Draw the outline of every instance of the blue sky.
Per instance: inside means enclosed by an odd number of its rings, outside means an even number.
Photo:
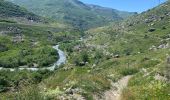
[[[154,7],[158,5],[159,4],[159,0],[79,0],[82,1],[85,3],[94,4],[106,7],[108,7],[116,9],[125,11],[138,12],[142,12]],[[162,3],[166,1],[167,0],[160,0],[161,2]]]

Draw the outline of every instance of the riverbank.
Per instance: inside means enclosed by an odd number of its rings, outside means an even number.
[[[57,63],[54,63],[51,67],[41,68],[4,68],[0,67],[0,70],[8,70],[12,71],[19,70],[23,70],[34,71],[43,70],[47,70],[54,71],[56,67],[61,66],[59,65],[65,64],[66,60],[66,56],[64,52],[63,51],[59,49],[59,45],[53,46],[53,47],[56,51],[57,49],[57,51],[59,55],[59,59],[55,62]]]

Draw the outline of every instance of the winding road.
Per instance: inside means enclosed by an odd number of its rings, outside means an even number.
[[[27,70],[32,71],[45,70],[50,70],[51,71],[56,70],[54,69],[62,64],[65,64],[66,62],[66,57],[65,53],[61,50],[59,49],[59,45],[53,46],[54,49],[56,49],[59,55],[59,59],[50,67],[40,68],[4,68],[0,67],[0,70],[8,70],[12,71],[19,70]]]

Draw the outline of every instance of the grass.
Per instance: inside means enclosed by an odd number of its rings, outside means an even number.
[[[13,46],[10,40],[13,34],[11,34],[3,39],[3,36],[0,42],[1,46],[4,48],[0,54],[3,60],[9,61],[14,65],[13,61],[8,60],[13,57],[18,57],[19,51],[23,47],[27,49],[29,48],[29,39],[32,39],[33,37],[39,41],[39,44],[33,48],[29,49],[26,53],[26,55],[23,60],[27,58],[27,62],[38,62],[40,59],[40,62],[44,61],[48,62],[46,66],[51,63],[53,63],[49,61],[54,58],[54,54],[53,49],[49,46],[59,41],[61,46],[60,48],[66,52],[67,52],[68,58],[67,64],[52,73],[50,72],[15,72],[8,74],[2,71],[0,80],[2,81],[0,86],[6,87],[12,87],[16,85],[16,81],[23,84],[31,82],[31,87],[27,87],[19,88],[17,91],[22,94],[18,96],[22,99],[28,99],[26,98],[37,99],[42,99],[44,96],[50,99],[55,99],[63,96],[70,97],[70,96],[74,90],[79,90],[74,93],[79,94],[89,100],[93,100],[93,94],[101,95],[105,91],[111,89],[111,81],[116,82],[121,78],[128,75],[133,75],[129,82],[128,86],[124,89],[121,96],[123,100],[168,100],[170,97],[169,93],[170,87],[169,81],[154,78],[158,75],[166,79],[168,67],[166,67],[166,59],[170,54],[169,48],[164,48],[153,50],[149,50],[153,45],[156,47],[166,43],[170,43],[168,39],[170,25],[167,22],[168,17],[166,15],[164,19],[155,21],[153,26],[156,30],[152,32],[147,31],[152,27],[148,27],[148,24],[143,21],[151,15],[149,14],[155,14],[160,17],[163,14],[156,8],[141,15],[137,15],[135,20],[128,19],[121,23],[120,22],[121,26],[114,25],[106,27],[90,30],[85,35],[84,37],[91,37],[87,38],[83,42],[74,40],[79,38],[80,34],[84,34],[80,32],[76,32],[75,34],[71,34],[74,32],[69,32],[51,33],[55,37],[53,41],[44,40],[47,36],[48,38],[47,31],[41,31],[42,28],[51,30],[49,28],[42,26],[41,27],[35,26],[31,26],[27,28],[27,25],[17,25],[17,27],[21,27],[21,29],[24,29],[24,34],[28,40],[26,42],[20,43]],[[10,95],[14,96],[19,95],[8,91],[0,94],[7,98],[10,97],[6,94],[10,93]],[[164,6],[160,6],[160,10],[169,11],[169,7],[165,8]],[[10,25],[12,26],[16,24],[12,23],[7,23],[6,26]],[[123,25],[125,28],[119,28]],[[163,25],[167,28],[162,28]],[[1,28],[5,27],[1,25]],[[34,87],[35,84],[38,87]],[[28,91],[23,90],[27,89]],[[140,22],[137,24],[135,23]]]
[[[134,100],[138,99],[139,100],[143,100],[147,99],[148,100],[153,99],[155,100],[166,99],[170,97],[169,93],[169,88],[170,84],[166,82],[158,80],[155,80],[154,77],[155,76],[149,75],[146,77],[142,77],[141,73],[140,73],[136,75],[130,80],[128,87],[128,88],[125,89],[122,95],[122,100]]]
[[[159,62],[158,64],[154,64],[151,60],[150,63],[145,63],[143,64],[143,68],[147,69],[146,72],[141,71],[134,76],[130,81],[127,88],[125,88],[122,94],[122,100],[137,100],[135,99],[142,100],[146,99],[148,100],[152,99],[156,100],[165,99],[165,100],[170,97],[169,92],[170,94],[169,87],[170,86],[169,82],[160,79],[160,80],[155,79],[156,76],[159,72],[161,76],[162,74],[163,76],[161,77],[164,77],[165,74],[163,70],[167,70],[168,69],[164,69],[166,61],[166,54],[170,51],[165,50],[161,50],[150,54],[150,56],[155,55],[154,58],[157,59],[162,59],[160,60],[164,62]],[[146,67],[146,66],[150,66],[151,67]],[[162,56],[163,56],[165,57],[161,57]]]
[[[90,73],[90,68],[74,68],[74,69],[66,71],[62,70],[58,70],[55,74],[43,82],[42,83],[47,89],[52,90],[48,92],[46,93],[48,94],[52,92],[51,91],[57,90],[55,89],[59,88],[59,90],[65,92],[65,89],[67,89],[71,87],[71,89],[75,89],[77,88],[81,89],[86,92],[79,92],[83,94],[83,95],[88,97],[89,95],[91,98],[92,94],[90,94],[96,92],[100,91],[104,91],[104,90],[109,88],[111,83],[102,76],[98,74]]]

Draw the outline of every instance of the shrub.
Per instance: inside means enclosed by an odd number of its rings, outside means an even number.
[[[101,51],[96,51],[95,55],[95,59],[99,60],[100,59],[103,57],[103,52]]]
[[[0,45],[0,52],[3,52],[8,50],[8,49],[5,45],[1,44]]]
[[[6,91],[8,86],[9,86],[9,82],[5,79],[0,77],[0,92],[2,92]]]
[[[89,61],[89,57],[87,52],[85,51],[83,51],[81,55],[81,58],[83,62],[88,62]]]
[[[131,75],[132,75],[138,72],[139,70],[136,68],[125,68],[123,69],[122,69],[120,73],[124,76]]]

